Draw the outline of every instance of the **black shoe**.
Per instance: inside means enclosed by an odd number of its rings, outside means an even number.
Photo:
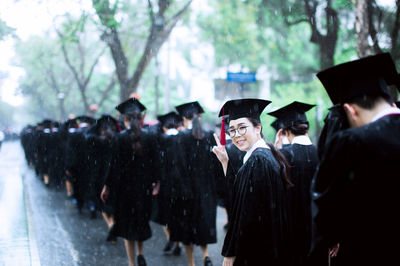
[[[213,265],[210,258],[207,256],[206,258],[205,256],[204,262],[204,266],[213,266]]]
[[[164,253],[169,252],[170,252],[172,248],[173,244],[173,242],[172,241],[168,241],[163,250],[163,252],[166,252]]]
[[[143,255],[138,255],[137,258],[138,266],[147,266],[145,259]]]
[[[110,229],[106,240],[109,242],[116,242],[117,238],[115,234],[115,225],[113,225]]]
[[[176,256],[180,256],[181,254],[181,247],[178,245],[177,244],[173,251],[173,255]]]

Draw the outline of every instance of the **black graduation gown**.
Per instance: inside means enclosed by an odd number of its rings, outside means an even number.
[[[212,147],[216,144],[212,132],[205,132],[204,138],[200,140],[196,140],[192,135],[192,130],[184,130],[178,134],[178,145],[179,149],[175,152],[179,156],[178,165],[180,174],[179,179],[179,183],[175,183],[176,189],[180,194],[176,199],[173,206],[173,216],[175,220],[170,227],[170,237],[171,241],[180,241],[187,245],[191,244],[202,245],[206,245],[212,243],[216,243],[216,209],[217,205],[216,182],[218,176],[223,174],[221,166],[216,157],[212,152]]]
[[[161,172],[160,187],[158,195],[155,198],[156,206],[153,221],[159,223],[157,224],[165,225],[169,227],[173,220],[180,219],[177,217],[172,217],[173,211],[173,203],[176,199],[178,194],[180,173],[177,164],[179,159],[177,155],[178,146],[177,141],[177,135],[171,135],[161,134],[159,141],[160,146],[161,168],[162,168]]]
[[[227,178],[223,175],[218,181],[217,190],[219,194],[223,201],[223,205],[226,209],[228,217],[228,222],[230,218],[233,201],[234,180]],[[243,164],[243,158],[246,152],[239,150],[231,141],[225,146],[229,159],[229,163],[234,173],[237,173],[240,168]]]
[[[290,230],[292,230],[291,238],[292,252],[294,261],[294,265],[299,266],[305,265],[307,256],[311,247],[312,227],[311,198],[311,182],[319,162],[317,148],[313,145],[303,145],[295,143],[295,144],[285,146],[280,150],[286,157],[291,167],[290,172],[290,179],[294,186],[288,189],[289,211]]]
[[[320,250],[324,250],[340,242],[337,265],[395,265],[398,258],[400,231],[399,225],[398,204],[400,200],[399,187],[400,183],[399,174],[400,142],[400,115],[389,115],[364,126],[341,131],[331,139],[327,146],[312,186],[313,199],[318,209],[314,219],[316,229],[318,234],[311,258]],[[313,265],[323,265],[319,261]]]
[[[100,199],[100,195],[106,178],[106,173],[108,173],[111,162],[112,151],[111,142],[95,134],[88,134],[86,139],[87,145],[88,169],[89,169],[87,177],[88,177],[87,183],[85,187],[84,193],[84,197],[85,201],[90,201],[95,203],[96,209],[104,210],[104,207]]]
[[[85,134],[87,128],[80,128],[73,132],[70,133],[67,141],[65,161],[66,169],[70,172],[72,176],[69,180],[72,181],[73,186],[74,196],[77,200],[78,204],[77,205],[78,209],[81,210],[83,206],[84,202],[84,198],[83,198],[85,187],[87,183],[88,167],[87,148],[87,144]]]
[[[128,131],[124,131],[116,135],[113,142],[114,147],[112,168],[106,180],[106,184],[111,190],[115,190],[115,235],[128,240],[144,241],[151,237],[151,231],[149,223],[152,212],[152,184],[158,181],[160,168],[158,151],[156,148],[153,136],[144,130],[142,130],[141,142],[142,152],[140,153],[133,151]]]
[[[222,251],[223,257],[236,257],[234,265],[285,265],[284,261],[288,258],[287,254],[288,228],[288,221],[286,193],[282,179],[281,179],[279,166],[270,149],[264,148],[257,148],[252,154],[247,161],[239,170],[236,177],[228,162],[227,178],[234,178],[234,198],[231,218]]]

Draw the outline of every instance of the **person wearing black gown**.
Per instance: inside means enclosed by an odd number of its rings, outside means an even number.
[[[213,136],[213,132],[204,130],[201,126],[200,121],[201,115],[204,111],[199,103],[195,101],[176,106],[176,109],[183,118],[183,122],[186,129],[181,131],[178,136],[178,144],[179,152],[176,153],[179,157],[177,162],[179,169],[179,183],[175,183],[175,189],[180,194],[176,199],[173,209],[176,222],[172,222],[170,229],[170,237],[171,241],[179,241],[184,244],[189,265],[194,265],[194,245],[200,246],[202,251],[204,265],[208,266],[212,265],[211,259],[209,258],[207,245],[217,241],[216,228],[216,210],[217,206],[216,183],[217,176],[222,174],[222,169],[211,150],[215,143]]]
[[[285,145],[280,151],[284,154],[290,165],[290,179],[294,186],[288,190],[288,194],[290,211],[289,215],[290,227],[293,233],[290,235],[293,237],[291,241],[294,263],[293,265],[304,266],[311,246],[312,230],[311,195],[310,191],[312,178],[313,178],[319,161],[318,156],[317,149],[308,136],[309,126],[305,113],[315,106],[295,101],[287,105],[268,114],[277,118],[281,123],[281,129],[279,129],[288,139],[290,145]]]
[[[155,192],[153,189],[155,183],[159,181],[160,173],[160,164],[159,152],[156,148],[154,136],[141,128],[143,119],[142,112],[147,109],[136,98],[131,98],[115,107],[123,116],[126,129],[115,136],[113,143],[113,160],[109,174],[107,176],[101,197],[104,202],[110,193],[115,193],[115,217],[114,234],[118,237],[124,238],[125,246],[130,266],[135,265],[135,244],[137,244],[138,252],[137,260],[139,266],[144,266],[146,263],[143,253],[143,242],[151,237],[152,232],[149,224],[152,212],[152,197]]]
[[[394,106],[387,87],[394,84],[399,89],[400,81],[394,62],[388,52],[344,63],[322,71],[317,74],[332,102],[343,110],[350,128],[339,131],[328,140],[318,169],[312,184],[312,194],[317,210],[313,218],[317,234],[310,257],[310,265],[327,265],[328,250],[338,246],[336,265],[346,266],[363,265],[395,265],[398,257],[400,231],[399,229],[400,219],[397,211],[400,198],[398,191],[400,181],[397,175],[400,155],[400,110]]]
[[[243,158],[244,163],[236,174],[231,167],[229,158],[224,146],[219,143],[213,150],[223,167],[226,178],[234,178],[234,184],[232,216],[224,242],[222,252],[224,259],[223,266],[236,265],[287,265],[286,260],[290,260],[289,247],[289,239],[287,189],[291,184],[287,174],[288,164],[284,156],[271,144],[264,141],[262,135],[262,126],[260,120],[261,113],[270,101],[258,99],[239,99],[226,102],[218,115],[229,114],[229,133],[235,145],[247,154]]]
[[[78,128],[70,134],[67,141],[65,162],[66,166],[66,174],[70,177],[67,179],[72,181],[73,198],[75,199],[77,208],[81,215],[84,204],[84,192],[86,189],[88,184],[89,174],[88,163],[89,159],[87,156],[87,143],[85,134],[89,128],[95,121],[95,119],[88,116],[82,115],[75,118]]]
[[[105,205],[101,204],[100,195],[105,179],[105,174],[107,173],[110,166],[111,156],[111,141],[113,137],[119,130],[118,121],[111,116],[104,113],[91,127],[86,134],[87,150],[86,152],[89,159],[88,164],[89,173],[88,174],[88,183],[84,192],[84,200],[88,203],[91,216],[92,219],[96,218],[96,214],[98,210],[102,211],[103,216],[109,228],[110,229],[114,223],[113,216],[113,211]]]

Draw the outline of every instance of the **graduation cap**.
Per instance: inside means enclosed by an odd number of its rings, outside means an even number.
[[[92,124],[96,122],[96,119],[93,118],[85,115],[82,115],[75,118],[75,119],[78,124],[83,123],[85,123]]]
[[[271,101],[259,99],[249,98],[244,99],[240,99],[230,100],[225,103],[222,107],[220,111],[218,116],[221,117],[222,115],[221,132],[221,141],[220,139],[222,145],[226,145],[225,134],[225,121],[224,116],[227,115],[230,120],[234,120],[240,118],[254,118],[259,120],[261,114],[267,105],[271,103]]]
[[[283,127],[282,121],[281,121],[278,119],[277,119],[269,125],[271,125],[271,127],[272,127],[277,131]]]
[[[271,103],[271,101],[259,99],[247,98],[245,99],[241,99],[231,100],[226,102],[221,109],[219,113],[219,117],[226,115],[228,114],[229,120],[234,120],[239,118],[246,117],[260,119],[260,115],[267,105]]]
[[[205,112],[197,100],[193,102],[191,102],[183,104],[176,106],[175,107],[180,116],[186,117],[193,113],[195,113],[200,114]]]
[[[333,104],[342,103],[350,101],[357,97],[365,95],[390,95],[387,88],[388,85],[395,85],[400,89],[400,78],[398,74],[394,63],[389,53],[383,53],[374,56],[370,56],[360,59],[335,66],[317,73],[317,76],[325,88]]]
[[[117,109],[121,114],[125,114],[131,112],[142,112],[146,110],[146,108],[140,101],[135,98],[129,98],[129,99],[121,103],[117,106],[114,108]]]
[[[69,128],[73,128],[77,127],[77,123],[75,118],[73,119],[69,119],[64,123],[64,127]]]
[[[180,123],[182,120],[181,116],[175,112],[173,111],[163,115],[158,115],[157,118],[160,122],[162,126],[164,126],[169,123],[171,123],[175,125]]]
[[[276,117],[278,122],[277,123],[283,127],[293,126],[292,125],[297,122],[307,122],[307,119],[305,113],[306,112],[312,108],[316,106],[314,105],[306,104],[301,102],[295,101],[275,111],[268,113],[270,115]]]

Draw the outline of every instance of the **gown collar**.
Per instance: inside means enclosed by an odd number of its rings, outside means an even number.
[[[305,135],[301,135],[299,136],[295,136],[293,139],[291,144],[310,145],[312,145],[312,143],[309,137]]]
[[[259,140],[253,144],[254,145],[250,148],[251,149],[247,151],[243,159],[243,164],[247,163],[246,162],[254,151],[256,149],[261,147],[262,148],[269,148],[263,139],[261,139]]]
[[[386,108],[381,111],[374,116],[371,122],[373,122],[385,116],[390,115],[396,114],[400,114],[400,109],[396,107],[390,107]]]

